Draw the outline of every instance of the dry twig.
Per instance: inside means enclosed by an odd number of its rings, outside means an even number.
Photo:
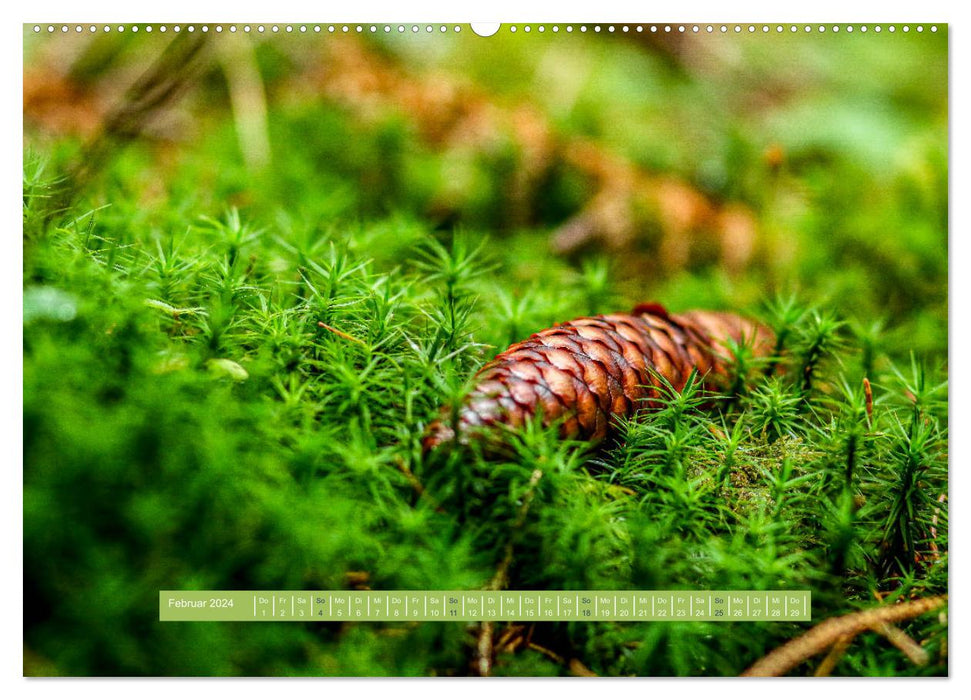
[[[940,560],[940,555],[939,548],[937,544],[937,528],[940,512],[940,507],[935,507],[933,512],[930,529],[930,550],[935,561]],[[943,505],[947,498],[946,493],[941,493],[936,502]]]
[[[338,336],[361,345],[366,345],[363,341],[347,333],[322,322],[318,322],[318,326]]]
[[[106,162],[116,153],[117,149],[141,137],[149,122],[180,97],[191,87],[207,64],[207,36],[197,33],[180,35],[171,41],[158,58],[127,92],[122,102],[105,116],[100,133],[86,144],[80,158],[68,174],[68,182],[51,213],[67,209],[80,192],[103,168]]]
[[[597,674],[584,665],[582,662],[575,658],[571,658],[569,662],[569,670],[571,675],[582,677],[597,677]]]
[[[854,636],[846,635],[837,640],[814,673],[815,677],[826,677],[830,675],[833,669],[846,651],[854,638]]]
[[[476,670],[480,676],[487,676],[491,674],[493,655],[493,623],[486,621],[481,624],[478,636]],[[513,559],[514,543],[515,536],[511,536],[507,542],[504,555],[493,577],[487,585],[485,590],[494,591],[501,590],[507,585],[508,577],[508,571]],[[538,484],[543,475],[542,469],[535,469],[532,473],[527,489],[512,529],[513,533],[521,531]]]
[[[885,638],[909,658],[908,659],[916,665],[923,666],[927,664],[929,660],[929,656],[927,652],[908,635],[899,628],[894,625],[884,622],[871,626],[871,629]]]
[[[740,675],[745,676],[781,676],[802,662],[829,648],[845,637],[854,637],[861,632],[882,625],[906,621],[943,606],[947,600],[947,596],[937,596],[866,610],[827,620],[817,625],[801,636],[790,641],[766,655]]]

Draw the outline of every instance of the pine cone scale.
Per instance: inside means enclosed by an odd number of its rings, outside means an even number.
[[[587,357],[580,351],[572,353],[562,348],[551,345],[544,344],[547,349],[544,352],[548,362],[561,371],[567,373],[576,378],[582,377],[583,371],[580,364],[581,358]]]
[[[667,328],[660,326],[654,327],[647,323],[640,323],[635,325],[631,324],[636,332],[642,337],[645,345],[650,348],[651,366],[664,376],[670,376],[682,363],[682,359],[672,339],[668,334]],[[652,376],[651,383],[656,383]]]
[[[509,382],[508,384],[510,397],[520,406],[527,410],[541,400],[536,389],[538,385],[532,381],[521,381],[517,382]]]
[[[684,337],[674,331],[669,324],[659,324],[644,323],[644,334],[665,356],[670,366],[667,372],[662,371],[662,375],[666,377],[672,376],[676,373],[682,371],[684,367],[693,365],[692,359],[684,346]]]
[[[614,395],[622,393],[622,388],[607,372],[605,367],[596,359],[590,358],[583,363],[581,380],[593,393],[598,399],[601,411],[607,414],[611,413],[614,400]]]
[[[590,325],[584,325],[580,326],[570,326],[580,338],[593,341],[616,353],[620,353],[621,347],[609,333],[613,330],[602,327]],[[582,341],[578,341],[582,348],[584,345]]]

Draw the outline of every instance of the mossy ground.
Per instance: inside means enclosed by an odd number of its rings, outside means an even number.
[[[804,39],[767,47],[738,39],[744,69],[730,69],[737,91],[719,89],[725,76],[670,64],[670,55],[629,42],[576,36],[570,65],[595,69],[601,80],[579,80],[572,108],[533,94],[528,76],[542,53],[518,39],[471,51],[447,38],[428,54],[378,39],[368,49],[408,66],[444,66],[507,101],[531,99],[559,130],[623,152],[651,171],[676,173],[716,200],[735,198],[753,209],[771,245],[743,269],[729,272],[718,260],[637,274],[616,251],[573,258],[550,253],[549,235],[589,193],[576,173],[553,174],[528,218],[509,219],[508,178],[520,156],[512,143],[484,153],[430,147],[398,113],[366,121],[339,105],[292,90],[287,77],[313,58],[313,50],[266,39],[254,54],[268,93],[271,165],[255,171],[241,155],[224,79],[216,68],[196,87],[192,131],[176,141],[139,140],[116,152],[85,190],[73,194],[65,177],[81,139],[28,124],[24,174],[24,459],[25,673],[82,675],[463,675],[470,673],[477,629],[461,624],[160,624],[156,607],[159,589],[475,589],[487,585],[511,545],[508,587],[555,589],[811,589],[816,621],[892,599],[947,592],[947,199],[946,36],[886,44]],[[749,361],[731,395],[713,409],[695,407],[693,393],[672,396],[668,407],[624,425],[619,442],[599,450],[563,442],[535,425],[514,436],[503,457],[449,448],[422,455],[421,434],[442,405],[459,399],[478,366],[515,339],[570,317],[627,309],[653,298],[675,310],[709,306],[754,314],[782,336],[776,368]],[[572,660],[600,675],[734,675],[806,627],[805,623],[543,623],[522,631],[535,645],[500,645],[495,674],[569,674]],[[946,675],[946,625],[930,614],[904,627],[930,654],[919,667],[877,633],[859,636],[833,669],[840,675]],[[799,58],[813,57],[808,79],[779,103],[740,100]],[[468,186],[443,218],[435,201],[459,160]],[[98,44],[134,61],[146,43],[115,37]],[[763,150],[775,142],[788,156],[783,174],[765,165]],[[91,60],[75,79],[96,84],[101,64]],[[686,122],[703,137],[702,145],[677,131]],[[857,75],[841,70],[852,53],[861,62]],[[944,83],[926,78],[943,65]],[[43,47],[28,44],[27,64]]]

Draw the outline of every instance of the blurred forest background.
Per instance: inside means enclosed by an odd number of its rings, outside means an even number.
[[[865,607],[887,596],[946,592],[946,387],[948,339],[948,47],[946,26],[861,32],[776,29],[713,32],[617,25],[504,28],[489,39],[449,27],[301,27],[277,32],[138,30],[24,31],[24,421],[25,673],[29,675],[461,675],[471,672],[479,631],[457,625],[194,625],[156,621],[159,588],[478,588],[492,577],[537,453],[560,466],[533,507],[540,550],[521,553],[510,587],[589,588],[813,587],[817,618]],[[759,388],[727,420],[738,428],[748,476],[709,485],[682,474],[694,504],[648,502],[660,484],[591,474],[589,459],[616,459],[568,452],[535,436],[516,468],[428,464],[417,448],[424,426],[488,357],[537,330],[579,315],[619,311],[653,299],[670,309],[715,308],[750,313],[811,336],[813,315],[836,319],[823,379],[809,403],[787,404],[779,384]],[[497,630],[494,672],[514,674],[734,675],[801,629],[796,625],[628,625],[600,623]],[[941,622],[923,626],[933,659],[920,665],[878,636],[836,662],[834,674],[947,673]],[[885,423],[852,433],[867,466],[834,487],[832,453],[846,449],[844,413],[864,375],[873,383]],[[890,486],[903,448],[920,452],[898,494]],[[694,438],[694,464],[721,448]],[[787,512],[779,485],[790,477],[797,502]]]

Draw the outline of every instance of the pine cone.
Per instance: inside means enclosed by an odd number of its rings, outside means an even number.
[[[561,437],[599,442],[611,434],[616,417],[631,416],[638,410],[659,406],[661,381],[654,371],[680,392],[694,369],[704,380],[705,391],[716,391],[724,387],[733,355],[726,344],[729,339],[750,345],[756,357],[771,354],[774,334],[761,324],[730,313],[697,310],[670,315],[659,304],[641,304],[630,314],[614,314],[576,319],[539,332],[499,354],[477,373],[478,383],[457,411],[459,442],[467,442],[470,435],[497,425],[520,426],[541,409],[544,425],[561,420]],[[426,451],[455,438],[455,428],[448,424],[450,410],[430,425],[422,446]]]

